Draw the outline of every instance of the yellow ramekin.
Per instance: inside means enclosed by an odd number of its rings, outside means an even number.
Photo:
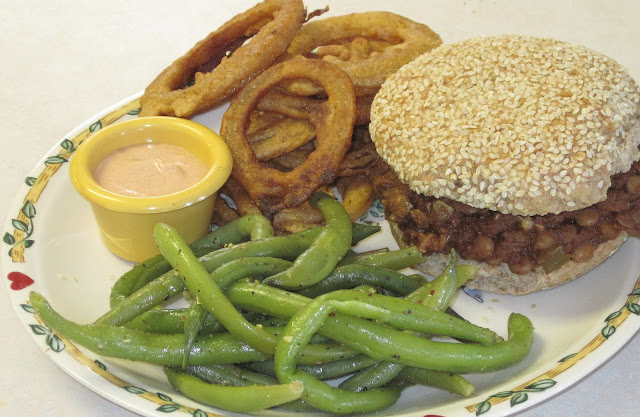
[[[214,132],[205,126],[185,119],[158,116],[160,117],[143,117],[120,122],[101,129],[80,145],[70,160],[69,173],[73,185],[82,196],[90,202],[105,245],[117,256],[133,262],[140,262],[158,253],[152,234],[153,226],[160,222],[168,224],[177,229],[187,242],[192,242],[205,235],[210,229],[216,193],[229,177],[232,166],[231,154],[225,142]],[[137,197],[125,196],[108,191],[96,182],[94,175],[99,163],[109,154],[123,147],[142,143],[166,143],[182,147],[199,157],[209,168],[205,177],[193,186],[176,193],[154,197]]]

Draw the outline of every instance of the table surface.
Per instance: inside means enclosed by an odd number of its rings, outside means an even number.
[[[2,21],[0,96],[0,141],[4,157],[0,169],[0,213],[8,216],[9,206],[23,180],[40,159],[73,128],[103,109],[141,90],[168,64],[232,14],[245,9],[252,2],[246,0],[177,2],[165,0],[150,2],[113,0],[109,2],[84,2],[29,0],[18,3],[3,0],[0,15]],[[0,346],[4,347],[0,360],[0,415],[67,416],[130,416],[134,414],[108,401],[78,383],[47,359],[19,321],[10,304],[7,292],[2,289],[0,297]],[[640,405],[640,391],[634,381],[640,372],[640,335],[636,335],[621,351],[593,373],[571,388],[543,403],[520,414],[524,416],[574,416],[627,415]],[[638,48],[639,40],[636,22],[640,9],[637,2],[580,2],[581,12],[592,15],[594,22],[585,22],[585,26],[602,31],[602,36],[589,32],[589,39],[595,39],[603,45],[610,44],[609,53],[629,67],[636,78],[640,77],[640,58],[625,55],[626,48]],[[518,7],[536,4],[533,14],[548,15],[550,36],[563,33],[558,27],[564,18],[553,14],[570,11],[570,7],[554,1],[523,2],[467,0],[463,2],[426,1],[440,20],[428,22],[446,41],[468,36],[458,16],[451,25],[446,25],[446,7],[466,11],[465,17],[489,15],[496,11],[512,13],[515,27],[527,17],[518,13]],[[326,3],[308,1],[309,6],[320,6]],[[338,9],[338,1],[329,2],[334,10]],[[573,39],[580,39],[581,33],[571,33]]]

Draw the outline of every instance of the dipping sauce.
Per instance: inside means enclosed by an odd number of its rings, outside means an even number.
[[[96,170],[94,177],[100,186],[114,193],[126,196],[141,197],[161,196],[175,193],[191,187],[204,178],[208,170],[204,162],[184,148],[166,143],[156,143],[152,142],[128,146],[111,153],[101,162]]]

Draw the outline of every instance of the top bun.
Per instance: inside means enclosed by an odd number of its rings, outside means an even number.
[[[442,45],[407,64],[387,79],[376,96],[371,109],[370,132],[379,154],[414,191],[436,197],[446,197],[474,207],[523,216],[548,214],[580,209],[604,200],[613,175],[630,169],[632,163],[640,158],[640,90],[626,70],[612,59],[583,47],[555,40],[512,35],[470,39],[459,43]]]

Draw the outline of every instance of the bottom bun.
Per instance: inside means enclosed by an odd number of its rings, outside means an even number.
[[[481,290],[500,294],[523,295],[560,286],[577,278],[593,269],[616,252],[619,247],[626,241],[628,235],[623,232],[617,238],[603,243],[597,247],[592,257],[589,261],[581,263],[570,261],[551,273],[547,273],[540,267],[530,273],[523,275],[519,275],[512,273],[507,265],[491,266],[485,263],[472,260],[463,260],[462,263],[476,266],[477,276],[466,284],[467,288]],[[435,277],[444,271],[449,261],[449,255],[438,253],[425,257],[425,261],[414,268]],[[395,223],[389,222],[392,233],[402,248],[407,246],[402,237],[402,232]]]

